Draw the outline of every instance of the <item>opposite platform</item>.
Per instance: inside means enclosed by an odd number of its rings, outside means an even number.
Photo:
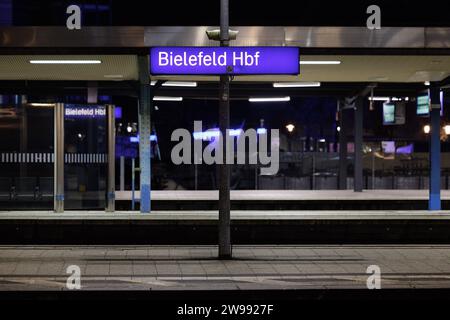
[[[58,215],[49,211],[0,212],[0,244],[147,244],[206,245],[217,244],[218,226],[218,211],[154,211],[148,214],[127,211],[112,213],[101,211],[69,211]],[[450,212],[446,211],[433,212],[425,211],[346,211],[269,211],[231,211],[231,239],[234,244],[300,244],[321,243],[332,244],[355,243],[450,243]]]
[[[305,201],[328,200],[364,200],[368,201],[377,200],[428,200],[428,190],[365,190],[362,192],[355,192],[351,190],[231,190],[230,195],[231,200],[240,201],[250,201],[254,200],[267,201],[296,201],[300,200]],[[151,192],[152,200],[158,201],[169,200],[175,201],[206,200],[218,200],[218,190],[155,190]],[[116,191],[116,200],[131,200],[131,191]],[[450,200],[450,190],[441,190],[441,196],[443,200]],[[141,192],[135,191],[135,196],[138,200]]]
[[[354,192],[350,190],[232,190],[230,195],[231,199],[231,209],[236,210],[424,210],[428,209],[428,190],[365,190],[361,192]],[[218,210],[218,190],[154,190],[151,194],[153,210]],[[126,210],[131,208],[131,191],[116,191],[116,198],[117,208]],[[442,208],[450,210],[450,190],[443,190],[441,195],[442,201]],[[139,200],[139,191],[134,195]]]
[[[450,220],[450,211],[443,210],[439,211],[415,210],[346,210],[320,210],[310,211],[288,210],[235,210],[231,212],[231,219],[238,221],[268,221],[266,222],[281,220],[350,220]],[[218,221],[218,211],[193,210],[187,211],[153,211],[148,214],[143,214],[137,211],[117,211],[113,213],[102,211],[77,211],[69,210],[62,213],[56,213],[52,211],[0,211],[0,220],[47,220],[112,221],[172,221],[175,223],[191,221]]]

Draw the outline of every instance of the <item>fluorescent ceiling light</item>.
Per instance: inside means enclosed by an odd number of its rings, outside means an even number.
[[[273,85],[273,87],[277,88],[281,88],[300,87],[320,87],[321,83],[319,82],[274,82]]]
[[[54,103],[28,103],[28,105],[35,107],[51,107],[55,105]]]
[[[30,60],[28,61],[32,64],[99,64],[103,62],[100,60],[62,60],[56,59],[58,60],[51,59],[48,60]]]
[[[154,96],[153,99],[155,101],[178,101],[178,102],[183,100],[183,98],[181,97],[164,96],[163,96]]]
[[[290,97],[288,96],[284,96],[286,97],[275,97],[257,98],[249,98],[249,102],[283,102],[290,101]]]
[[[108,74],[103,76],[106,78],[119,79],[124,77],[123,75],[119,74]]]
[[[162,84],[162,86],[183,87],[197,87],[197,82],[193,82],[179,81],[167,81]]]
[[[162,86],[173,87],[197,87],[197,82],[191,81],[166,81],[162,83]],[[153,80],[149,83],[153,86],[156,85],[157,80]]]
[[[368,80],[371,81],[385,81],[389,80],[389,77],[383,76],[377,76],[373,77],[369,77]]]
[[[266,134],[267,133],[267,129],[265,128],[257,128],[257,134]]]
[[[337,60],[332,60],[312,61],[314,60],[308,61],[304,61],[300,60],[300,64],[303,65],[337,65],[341,64],[341,61]]]
[[[368,100],[371,101],[388,101],[392,98],[388,97],[385,97],[376,96],[372,97],[369,97]]]
[[[404,98],[398,97],[389,97],[375,96],[372,98],[373,97],[368,97],[368,100],[371,101],[403,101],[401,100],[409,101],[409,97],[402,97]]]
[[[138,136],[134,136],[130,137],[129,141],[133,143],[138,143],[139,141],[139,134]],[[156,142],[157,140],[157,136],[153,134],[151,135],[150,136],[150,141],[152,141]]]
[[[213,140],[211,139],[216,138],[220,137],[220,130],[217,128],[212,128],[207,131],[201,132],[193,132],[193,136],[195,140]],[[241,129],[230,129],[228,130],[229,136],[236,137],[240,136],[243,132],[243,130]]]

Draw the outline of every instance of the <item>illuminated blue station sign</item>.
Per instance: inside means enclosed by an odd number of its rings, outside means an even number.
[[[295,75],[299,74],[299,47],[154,47],[150,49],[150,73],[154,75],[220,75],[224,74],[241,75],[273,75],[280,74]]]

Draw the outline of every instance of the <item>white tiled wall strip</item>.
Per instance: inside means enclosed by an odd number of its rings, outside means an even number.
[[[54,153],[1,153],[0,158],[0,163],[54,163]],[[107,154],[81,153],[66,153],[64,156],[64,163],[84,164],[107,163]]]

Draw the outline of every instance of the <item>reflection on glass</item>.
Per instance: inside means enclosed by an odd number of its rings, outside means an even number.
[[[65,105],[65,167],[64,171],[65,179],[65,209],[105,209],[105,202],[107,171],[107,134],[106,111],[105,106],[87,105],[70,105]]]
[[[27,104],[25,97],[19,95],[3,96],[0,103],[0,207],[7,209],[53,209],[53,107],[38,107]]]

